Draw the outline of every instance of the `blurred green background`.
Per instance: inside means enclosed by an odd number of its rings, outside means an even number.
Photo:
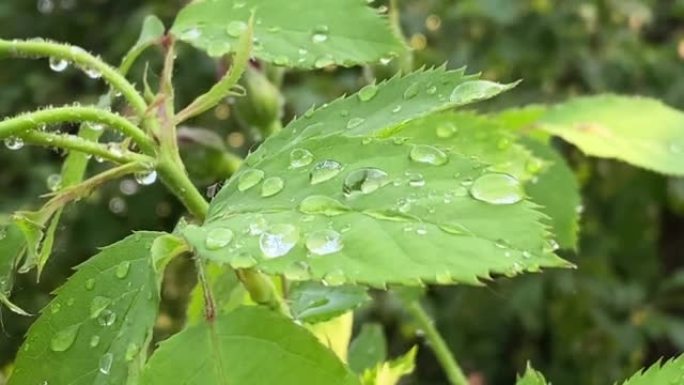
[[[582,233],[579,250],[562,253],[580,267],[577,271],[554,271],[512,279],[499,279],[486,288],[441,288],[428,291],[428,304],[448,342],[470,376],[472,385],[511,384],[528,359],[556,385],[612,383],[663,356],[672,356],[684,351],[684,271],[681,258],[684,248],[684,180],[663,177],[611,161],[588,159],[567,145],[563,149],[583,188]],[[482,72],[485,77],[502,81],[525,80],[517,89],[482,107],[489,109],[535,102],[552,102],[576,95],[612,92],[653,96],[684,110],[684,0],[400,0],[402,26],[410,45],[415,49],[415,66],[447,64],[452,68],[468,65],[471,72]],[[112,183],[65,213],[55,252],[39,285],[32,276],[21,276],[12,299],[35,314],[49,299],[49,294],[71,274],[71,268],[93,254],[96,248],[116,241],[134,229],[171,229],[183,210],[160,186],[139,187],[131,179]],[[1,0],[0,5],[0,38],[44,37],[80,45],[115,64],[136,38],[144,15],[156,14],[170,25],[183,0]],[[47,61],[5,61],[0,61],[0,115],[4,116],[50,104],[93,103],[105,87],[72,69],[58,75],[50,71]],[[229,150],[242,154],[261,139],[257,131],[245,124],[237,108],[228,101],[185,128],[184,153],[195,182],[204,188],[228,176],[224,158],[215,148],[202,146],[218,135]],[[12,150],[0,149],[0,214],[38,206],[38,196],[47,192],[46,179],[58,171],[63,154],[37,149]],[[286,121],[310,107],[360,88],[370,72],[359,69],[288,73],[285,78]],[[188,47],[182,47],[176,75],[179,103],[186,103],[212,84],[220,65]],[[393,301],[379,293],[377,304],[362,311],[358,319],[381,321],[391,342],[390,351],[397,355],[422,339]],[[184,300],[193,283],[189,266],[181,261],[171,267],[164,289],[165,300],[158,324],[158,336],[164,336],[182,326]],[[10,365],[31,319],[4,312],[0,316],[0,368]],[[447,384],[430,351],[425,346],[419,353],[417,371],[406,384]],[[159,53],[151,49],[130,75],[140,85],[145,62],[149,62],[154,85],[159,68]],[[393,66],[375,71],[377,76],[387,76]],[[63,126],[63,131],[74,131],[77,127]]]

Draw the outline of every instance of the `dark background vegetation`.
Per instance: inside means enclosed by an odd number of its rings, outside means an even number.
[[[684,350],[684,271],[681,260],[684,243],[684,180],[662,177],[612,161],[588,159],[570,147],[562,148],[579,179],[584,199],[579,250],[562,253],[580,267],[577,271],[553,271],[511,279],[500,279],[485,288],[442,288],[429,291],[429,305],[455,354],[469,373],[473,384],[510,384],[529,359],[555,384],[610,384],[662,356],[673,356]],[[653,96],[684,110],[684,0],[400,0],[404,31],[416,54],[416,66],[448,63],[449,68],[468,65],[471,72],[481,71],[486,78],[504,81],[524,79],[522,85],[485,108],[562,100],[574,95],[612,92]],[[138,188],[130,179],[112,184],[70,209],[63,220],[56,249],[39,285],[33,276],[21,277],[12,299],[35,314],[49,299],[49,293],[71,275],[71,268],[92,255],[96,247],[107,245],[136,229],[171,229],[183,210],[159,185]],[[32,0],[1,0],[0,5],[0,38],[46,37],[83,46],[115,64],[136,38],[143,16],[154,12],[169,25],[183,2],[177,0]],[[49,104],[92,103],[105,86],[73,70],[58,74],[50,72],[46,61],[5,61],[0,61],[0,115],[7,115]],[[38,149],[10,150],[0,149],[0,214],[37,207],[39,194],[47,193],[46,177],[58,172],[63,154]],[[358,89],[365,80],[361,69],[288,74],[285,81],[286,120],[310,106]],[[260,137],[242,124],[235,110],[228,102],[192,124],[218,133],[232,151],[244,154]],[[203,91],[216,77],[217,65],[197,51],[183,47],[176,77],[181,104]],[[170,333],[182,324],[184,298],[193,282],[186,264],[173,265],[163,293],[166,299],[158,324],[159,335]],[[391,300],[387,300],[361,313],[361,318],[379,321],[385,325],[393,354],[399,353],[421,338]],[[199,185],[207,186],[227,176],[219,154],[196,144],[184,147],[193,177]],[[0,368],[9,366],[31,320],[3,312],[0,336]],[[427,347],[420,351],[417,373],[408,384],[447,384]],[[159,52],[149,52],[131,74],[139,84],[145,60],[158,71]]]

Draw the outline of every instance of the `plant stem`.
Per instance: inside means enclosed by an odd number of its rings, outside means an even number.
[[[89,122],[100,123],[113,128],[130,138],[147,154],[154,154],[154,143],[144,132],[132,123],[120,115],[95,107],[77,107],[72,106],[66,107],[53,108],[22,114],[13,118],[7,119],[0,122],[0,140],[15,135],[20,135],[25,131],[37,128],[43,125],[47,125],[68,122]]]
[[[166,159],[160,160],[157,169],[165,184],[171,191],[184,205],[193,216],[200,220],[204,220],[208,211],[209,205],[202,195],[193,184],[190,180],[184,168],[179,167],[177,162]]]
[[[463,371],[452,354],[441,335],[435,327],[433,321],[420,304],[418,300],[407,303],[407,310],[412,315],[419,326],[425,333],[425,337],[429,343],[439,362],[446,374],[449,381],[452,385],[468,385],[469,383]]]
[[[75,136],[34,131],[29,131],[18,136],[27,143],[48,147],[53,147],[82,152],[88,154],[120,164],[129,163],[143,163],[151,165],[155,164],[155,159],[146,155],[139,154],[125,150],[117,151],[112,151],[105,145]]]
[[[0,39],[0,56],[5,55],[37,57],[50,57],[70,61],[85,69],[94,70],[101,74],[104,79],[115,89],[119,91],[129,102],[138,115],[143,116],[147,109],[147,105],[144,99],[135,88],[123,75],[103,61],[79,47],[39,39],[29,40],[13,40],[11,41]]]

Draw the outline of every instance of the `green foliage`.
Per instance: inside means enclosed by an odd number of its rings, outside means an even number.
[[[31,328],[28,337],[18,355],[15,368],[9,384],[93,384],[114,382],[123,384],[133,380],[138,376],[144,359],[159,303],[158,278],[149,253],[153,240],[162,234],[151,232],[141,232],[130,236],[119,242],[106,248],[80,267],[71,279],[58,290],[56,298],[47,306]]]
[[[352,385],[359,382],[336,358],[333,353],[325,348],[305,329],[293,323],[288,319],[268,310],[247,307],[219,317],[212,323],[204,323],[192,326],[164,342],[152,356],[143,374],[142,385],[178,383],[198,383],[210,385],[216,384],[237,383],[247,385],[257,385],[267,383],[315,385],[324,384]]]
[[[386,360],[387,354],[387,342],[382,329],[382,325],[373,323],[365,323],[362,327],[357,337],[353,339],[350,345],[348,354],[349,366],[356,374],[361,374]]]
[[[279,0],[262,0],[247,2],[239,0],[202,1],[189,5],[180,12],[171,31],[181,39],[204,50],[211,56],[219,56],[232,52],[238,38],[245,30],[251,14],[255,14],[255,44],[254,53],[258,58],[281,66],[303,68],[320,68],[335,64],[348,66],[362,63],[379,62],[401,54],[406,48],[393,33],[385,18],[378,15],[362,1],[350,0],[311,0],[292,2],[285,8]],[[344,18],[332,16],[344,14]]]
[[[321,284],[313,282],[302,282],[293,287],[289,294],[290,309],[294,318],[303,322],[312,323],[324,322],[353,310],[368,302],[370,298],[363,287],[351,286],[331,287],[327,287]]]
[[[384,362],[379,364],[373,368],[364,372],[362,376],[362,385],[397,385],[401,378],[413,372],[415,365],[415,359],[417,352],[417,348],[414,347],[404,355],[394,360],[388,362]]]
[[[541,373],[537,371],[528,363],[526,370],[523,376],[518,378],[516,385],[546,385],[547,383],[544,377]]]
[[[669,360],[664,363],[658,362],[654,364],[650,367],[635,374],[624,382],[623,385],[645,385],[676,384],[681,383],[684,377],[684,356],[680,356]]]

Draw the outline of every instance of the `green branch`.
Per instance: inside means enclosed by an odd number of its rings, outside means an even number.
[[[120,92],[126,98],[138,115],[143,116],[147,109],[147,105],[144,99],[130,82],[114,68],[110,66],[101,60],[80,47],[52,42],[40,39],[26,40],[14,40],[10,41],[0,39],[0,57],[4,55],[8,55],[20,57],[49,57],[68,61],[74,63],[84,69],[98,72],[112,87]]]
[[[22,134],[18,135],[24,142],[45,147],[52,147],[81,152],[85,153],[120,164],[134,162],[155,165],[155,159],[149,156],[135,153],[121,148],[114,150],[108,146],[72,135],[58,134],[34,131],[30,131]]]
[[[154,143],[145,133],[132,123],[120,115],[95,107],[78,107],[72,106],[47,109],[23,114],[0,122],[0,139],[7,138],[13,136],[22,136],[22,133],[43,126],[54,124],[69,122],[85,122],[100,123],[117,130],[127,137],[130,137],[140,148],[144,152],[150,155],[154,154]]]
[[[407,310],[414,318],[420,329],[424,331],[425,337],[445,372],[449,381],[453,385],[468,385],[469,383],[463,371],[458,364],[439,332],[435,327],[433,321],[425,311],[417,300],[411,302],[407,302]]]

